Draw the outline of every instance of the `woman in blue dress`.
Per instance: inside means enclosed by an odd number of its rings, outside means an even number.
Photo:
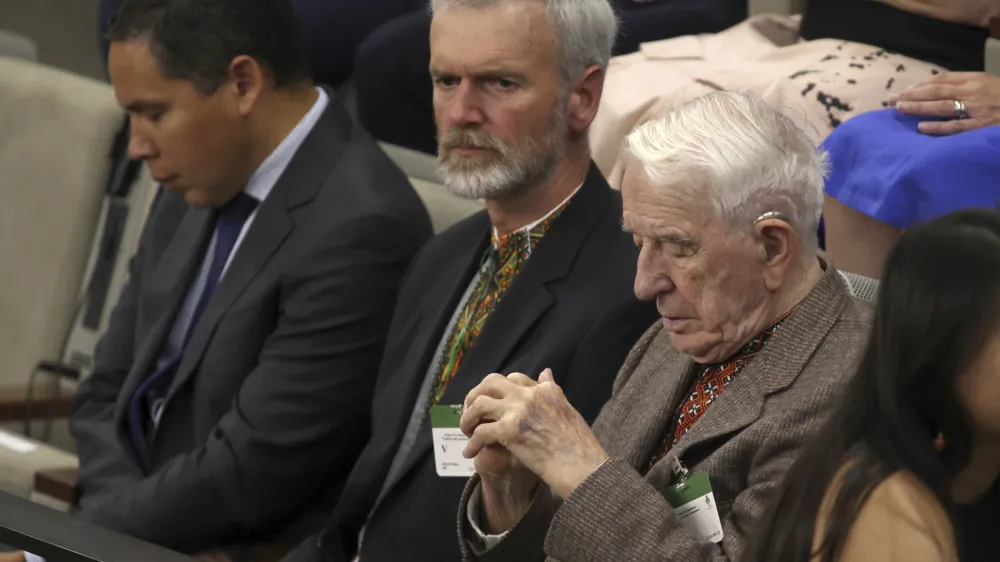
[[[994,207],[1000,197],[1000,126],[1000,78],[985,73],[955,72],[941,74],[890,99],[888,104],[893,107],[856,116],[842,124],[823,143],[831,158],[831,175],[827,183],[824,215],[827,256],[842,270],[878,278],[889,250],[904,230],[959,209],[975,207]]]

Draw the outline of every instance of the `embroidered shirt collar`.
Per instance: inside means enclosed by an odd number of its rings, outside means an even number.
[[[491,241],[494,249],[499,249],[502,244],[518,235],[518,238],[522,238],[528,243],[528,247],[524,249],[529,256],[534,247],[532,241],[538,238],[531,236],[533,230],[546,223],[565,208],[582,187],[582,182],[572,193],[552,209],[545,215],[529,224],[519,228],[511,232],[501,236],[494,226],[492,229]]]

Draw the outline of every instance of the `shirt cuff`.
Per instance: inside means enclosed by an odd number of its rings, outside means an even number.
[[[482,512],[480,508],[481,500],[481,483],[470,495],[467,508],[467,517],[471,527],[476,534],[483,542],[487,550],[491,549],[501,542],[510,532],[510,530],[498,535],[492,535],[483,533],[478,523],[478,514]],[[28,562],[37,562],[29,560]]]
[[[44,558],[24,551],[24,555],[26,562],[46,562]]]

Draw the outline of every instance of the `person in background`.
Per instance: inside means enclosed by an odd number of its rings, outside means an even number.
[[[991,14],[1000,15],[1000,3],[996,0],[810,0],[785,3],[801,7],[803,14],[757,14],[721,33],[679,37],[647,44],[637,53],[616,57],[611,62],[601,109],[590,132],[594,159],[614,187],[619,187],[623,162],[620,150],[624,137],[638,124],[663,115],[684,102],[716,90],[753,91],[791,117],[818,144],[843,123],[861,114],[884,108],[888,96],[918,84],[945,70],[964,71],[983,70],[987,23]],[[852,229],[832,233],[832,247],[852,240]]]
[[[981,72],[945,72],[891,96],[887,101],[901,117],[891,119],[890,114],[868,115],[831,135],[826,143],[836,162],[833,180],[827,184],[826,224],[831,240],[828,249],[831,258],[847,270],[876,278],[880,275],[890,249],[905,229],[955,210],[970,207],[988,207],[1000,194],[992,180],[998,172],[997,148],[1000,132],[990,128],[1000,124],[1000,78]],[[932,136],[968,134],[941,140],[920,137],[917,132]]]
[[[889,97],[888,103],[901,113],[931,119],[922,119],[919,125],[920,132],[931,135],[950,135],[1000,124],[1000,77],[982,72],[950,72],[937,75],[928,80]]]
[[[379,26],[397,16],[425,7],[428,0],[291,0],[301,31],[300,37],[304,44],[314,80],[318,83],[337,87],[351,76],[355,53],[362,41]],[[98,16],[101,40],[100,44],[102,60],[108,61],[109,42],[106,36],[111,16],[124,0],[100,0]]]
[[[431,154],[437,150],[432,99],[433,87],[427,71],[430,54],[427,39],[430,26],[430,17],[426,9],[420,9],[387,22],[372,33],[358,48],[355,61],[355,80],[358,96],[359,121],[379,140]],[[617,55],[637,51],[641,43],[682,35],[721,31],[747,17],[747,0],[609,0],[621,21],[613,53]]]
[[[78,519],[191,555],[214,551],[242,560],[261,550],[281,553],[322,527],[368,435],[371,396],[399,285],[413,256],[431,233],[430,219],[406,177],[350,119],[328,89],[315,87],[299,42],[295,16],[287,0],[125,0],[111,24],[109,69],[117,102],[127,111],[131,125],[129,157],[144,161],[161,188],[130,266],[130,277],[96,351],[93,372],[75,392],[69,424],[79,449]]]
[[[744,562],[984,562],[996,560],[996,524],[1000,516],[1000,401],[1000,215],[993,210],[961,210],[903,234],[890,255],[882,279],[872,335],[855,378],[839,402],[837,411],[796,463],[754,534]]]
[[[856,116],[836,129],[823,143],[831,158],[832,172],[825,186],[826,199],[825,216],[829,241],[826,255],[842,269],[876,279],[882,274],[888,254],[904,231],[957,210],[968,208],[991,208],[1000,195],[1000,185],[996,180],[1000,172],[1000,127],[965,126],[973,119],[930,120],[926,117],[902,112],[898,107],[874,111]],[[927,131],[950,130],[956,127],[970,129],[959,134],[937,135]],[[989,120],[989,111],[976,101],[977,114]],[[928,105],[934,108],[934,102],[908,102]]]
[[[475,459],[477,474],[467,486],[457,515],[466,561],[665,561],[704,562],[739,561],[756,520],[801,449],[811,441],[851,374],[870,327],[870,306],[855,300],[841,275],[818,257],[816,227],[820,216],[825,159],[801,130],[755,95],[720,91],[686,103],[667,116],[642,125],[627,138],[628,162],[622,189],[624,225],[640,249],[634,290],[640,299],[655,300],[661,319],[636,344],[618,375],[612,396],[591,429],[567,399],[556,368],[545,371],[537,382],[517,373],[490,375],[466,396],[460,427],[470,439],[464,454]],[[689,518],[688,507],[702,513]]]
[[[838,36],[849,37],[935,65],[934,74],[904,86],[900,76],[913,71],[914,64],[901,64],[895,73],[885,72],[874,75],[872,81],[886,83],[885,96],[875,100],[883,107],[895,105],[898,111],[922,122],[914,128],[925,134],[941,135],[973,130],[999,122],[1000,79],[984,74],[986,41],[991,20],[1000,16],[1000,0],[810,0],[803,26],[811,19],[808,11],[817,11],[816,6],[827,6],[810,27],[810,38],[823,31],[833,32]],[[827,192],[824,210],[825,248],[830,259],[844,270],[872,277],[880,276],[889,250],[904,229],[913,225],[907,221],[887,220],[886,214],[916,217],[915,207],[925,211],[921,219],[936,218],[955,208],[938,206],[943,194],[932,194],[934,215],[925,214],[929,207],[919,194],[903,189],[887,195],[884,185],[874,182],[855,193],[846,195]],[[850,114],[859,115],[878,109],[868,104],[853,103],[845,96],[828,99],[833,106],[851,107]],[[865,17],[865,13],[881,12],[892,18]],[[840,22],[831,15],[841,12],[848,17]],[[888,208],[876,211],[875,206],[884,203]],[[851,64],[868,64],[860,60],[850,60]]]
[[[499,371],[537,374],[549,367],[584,419],[592,420],[609,397],[616,372],[629,349],[657,316],[653,305],[636,300],[632,292],[637,250],[621,227],[621,200],[591,162],[586,131],[596,112],[615,31],[615,17],[606,0],[435,0],[430,39],[435,112],[440,137],[439,170],[447,188],[460,197],[485,200],[486,208],[432,239],[420,252],[404,281],[379,375],[373,407],[373,434],[348,481],[327,528],[287,557],[289,562],[444,562],[461,560],[453,513],[472,468],[456,443],[450,457],[440,458],[449,442],[435,442],[435,412],[451,412],[486,374]],[[461,439],[456,415],[445,429]]]

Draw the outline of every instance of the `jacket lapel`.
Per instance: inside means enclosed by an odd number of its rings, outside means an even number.
[[[595,424],[597,433],[605,437],[601,441],[610,455],[628,462],[639,470],[644,470],[649,460],[661,448],[664,435],[672,429],[677,408],[687,396],[687,391],[698,367],[690,358],[675,351],[669,342],[668,337],[661,325],[657,325],[632,350],[623,365],[622,373],[631,373],[627,384],[616,398],[615,403],[625,409],[616,409],[612,419],[600,419]]]
[[[190,288],[191,282],[202,261],[214,224],[214,212],[210,209],[198,209],[188,208],[159,261],[148,277],[148,297],[143,305],[145,314],[157,319],[151,331],[140,344],[135,361],[119,396],[116,415],[121,419],[127,405],[141,381],[151,375],[180,308]]]
[[[685,452],[718,438],[737,432],[760,418],[767,397],[792,385],[815,351],[825,338],[847,305],[848,294],[838,273],[828,266],[815,287],[781,326],[757,357],[734,380],[665,458],[668,467],[672,457],[682,458]]]
[[[421,355],[414,357],[416,368],[414,379],[422,382],[427,371],[440,359],[434,355],[442,339],[451,336],[445,332],[463,296],[481,263],[484,252],[490,241],[490,225],[487,213],[482,213],[481,217],[476,217],[477,228],[474,229],[481,234],[472,239],[476,242],[454,250],[450,255],[454,257],[454,262],[444,265],[437,283],[437,289],[426,301],[432,309],[427,312],[427,319],[422,323],[411,348]],[[412,403],[407,406],[406,416],[412,411]]]
[[[183,359],[171,384],[168,399],[176,394],[194,373],[219,323],[252,281],[257,277],[294,229],[293,217],[295,209],[310,202],[336,163],[344,146],[343,110],[328,90],[329,105],[291,160],[266,200],[261,203],[255,217],[224,275],[210,299],[188,342]]]
[[[501,369],[529,332],[556,300],[551,287],[571,273],[573,264],[587,237],[602,209],[601,202],[606,199],[608,187],[596,166],[592,166],[585,182],[561,216],[554,222],[514,280],[486,323],[476,342],[468,352],[459,369],[453,382],[442,397],[442,403],[462,403],[467,393],[487,375]],[[540,373],[524,373],[533,377]]]
[[[183,359],[172,382],[168,396],[173,396],[192,374],[205,351],[217,326],[227,312],[250,283],[261,271],[292,230],[292,222],[286,210],[275,206],[262,206],[236,252],[228,269],[209,300],[201,317],[195,326],[185,350]]]
[[[416,402],[428,400],[428,396],[418,394],[429,369],[438,362],[435,352],[443,338],[451,336],[445,331],[462,297],[480,264],[486,246],[489,242],[490,224],[487,213],[483,212],[473,216],[469,231],[479,234],[459,237],[460,246],[453,247],[448,253],[455,260],[441,266],[435,280],[428,280],[436,289],[432,289],[423,302],[427,305],[416,326],[411,329],[413,340],[405,360],[398,364],[409,371],[405,377],[394,373],[382,372],[379,377],[390,376],[394,379],[393,389],[386,392],[381,409],[397,416],[398,420],[392,427],[399,428],[397,437],[401,438],[406,429]],[[391,471],[386,477],[386,490],[390,490],[413,465],[408,464],[401,470]],[[410,453],[422,447],[430,447],[430,434],[421,427]],[[399,390],[402,381],[410,381],[409,390]],[[385,494],[380,493],[376,505],[381,501]],[[406,459],[411,460],[415,456],[408,453]],[[474,241],[474,244],[463,244],[467,241]],[[429,443],[422,443],[425,437]]]
[[[604,206],[609,188],[597,168],[592,165],[584,184],[566,209],[538,244],[524,268],[517,276],[486,323],[472,348],[468,351],[453,380],[449,385],[441,399],[442,404],[462,403],[467,393],[487,375],[502,370],[524,337],[543,316],[555,301],[551,286],[569,275],[576,257]],[[393,486],[432,450],[431,432],[422,426],[416,441],[396,479],[388,485]],[[454,312],[454,304],[444,312],[448,320]],[[432,344],[435,348],[440,339],[434,339]],[[524,373],[536,377],[539,373]]]

